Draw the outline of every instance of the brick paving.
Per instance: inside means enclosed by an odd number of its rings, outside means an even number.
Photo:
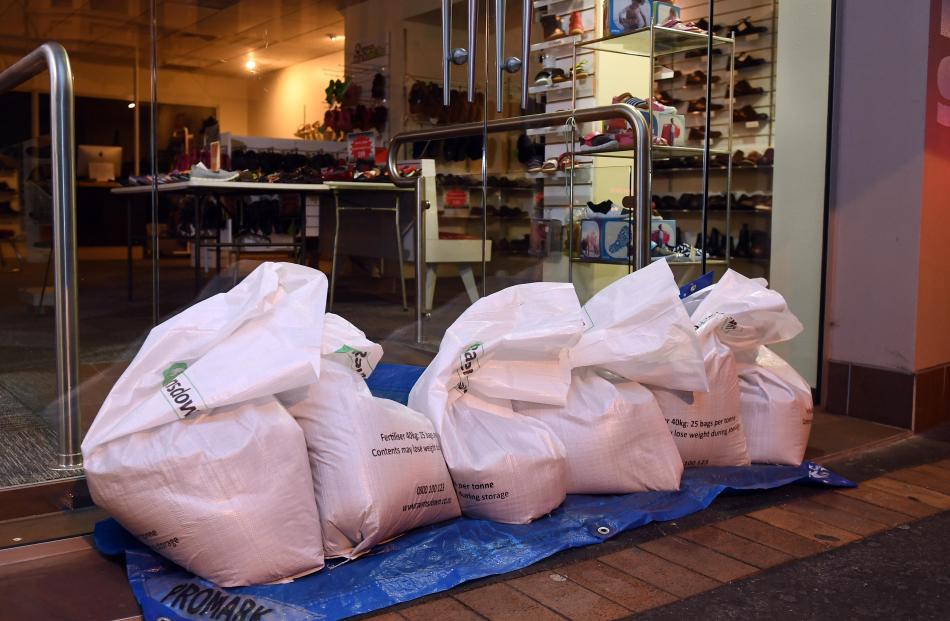
[[[857,489],[832,490],[635,545],[597,557],[471,589],[452,591],[420,604],[408,604],[370,617],[375,621],[433,621],[437,620],[542,621],[552,620],[595,621],[618,619],[688,598],[769,569],[852,543],[874,534],[950,509],[950,460],[900,470],[862,482]]]

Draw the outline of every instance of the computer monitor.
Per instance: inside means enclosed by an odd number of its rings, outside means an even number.
[[[115,180],[121,174],[122,164],[122,147],[115,146],[79,145],[78,152],[76,173],[78,177],[93,179],[99,181]]]

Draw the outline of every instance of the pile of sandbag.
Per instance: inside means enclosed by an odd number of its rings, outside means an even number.
[[[729,270],[719,283],[682,300],[669,265],[660,261],[610,284],[581,307],[572,284],[543,282],[517,285],[476,301],[446,331],[438,353],[409,394],[409,407],[371,395],[365,381],[382,358],[382,348],[345,319],[325,312],[326,278],[318,271],[290,264],[264,263],[231,291],[206,299],[155,328],[103,404],[82,445],[92,499],[147,545],[194,573],[225,587],[286,580],[322,568],[326,557],[356,557],[408,530],[463,514],[508,523],[527,523],[559,507],[567,493],[611,494],[678,489],[684,466],[801,462],[810,430],[812,405],[809,384],[765,345],[792,339],[802,328],[779,293]]]
[[[109,394],[82,445],[92,498],[144,543],[189,570],[224,587],[284,580],[320,569],[326,556],[354,556],[408,529],[459,515],[459,508],[434,430],[428,419],[399,404],[371,396],[364,380],[382,355],[382,350],[342,318],[324,314],[327,280],[321,272],[290,264],[265,263],[230,291],[201,302],[153,329],[139,352]]]

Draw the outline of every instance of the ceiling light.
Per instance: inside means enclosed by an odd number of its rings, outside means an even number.
[[[136,107],[136,103],[135,102],[131,102],[127,104],[129,109],[133,109]]]
[[[251,58],[247,60],[245,64],[245,68],[249,71],[253,71],[256,67],[257,66],[255,60]]]

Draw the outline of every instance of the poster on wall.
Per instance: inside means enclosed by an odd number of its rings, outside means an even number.
[[[367,131],[363,132],[350,132],[347,136],[347,154],[350,159],[355,160],[375,160],[376,150],[378,135],[376,131]]]

